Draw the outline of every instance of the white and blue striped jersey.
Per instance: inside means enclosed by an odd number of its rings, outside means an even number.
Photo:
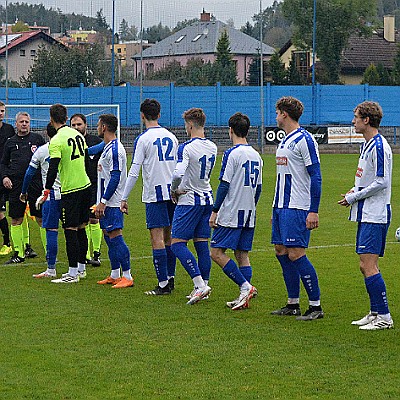
[[[174,134],[160,126],[149,128],[135,139],[134,146],[131,170],[134,166],[142,167],[143,190],[142,195],[142,201],[146,203],[170,200],[170,189],[172,178],[172,174],[176,165],[178,141]]]
[[[45,187],[46,180],[49,167],[50,158],[49,149],[49,141],[43,145],[37,148],[37,149],[32,156],[30,163],[30,166],[36,169],[40,168],[42,177],[43,187]],[[54,196],[56,200],[61,200],[61,182],[58,173],[55,182],[53,186]],[[50,200],[50,196],[49,196],[47,200]]]
[[[277,174],[275,192],[273,203],[273,208],[286,208],[306,210],[310,210],[311,200],[311,179],[307,169],[308,166],[320,163],[317,143],[311,134],[303,128],[300,127],[286,136],[278,146],[276,153],[276,170]]]
[[[97,203],[99,203],[103,196],[111,179],[111,171],[120,171],[120,179],[117,187],[114,193],[109,200],[106,201],[106,206],[111,207],[120,207],[120,205],[126,181],[127,173],[127,163],[126,152],[122,144],[118,139],[114,139],[105,145],[105,146],[98,162],[98,174],[97,197]]]
[[[218,225],[234,228],[240,228],[244,227],[255,228],[256,210],[255,197],[257,186],[262,184],[262,170],[263,162],[258,152],[249,145],[239,144],[225,151],[223,157],[220,175],[219,179],[229,183],[229,189],[227,194],[218,213],[217,220]]]
[[[187,192],[179,196],[178,205],[213,205],[213,197],[212,188],[210,182],[210,177],[215,163],[217,152],[217,146],[210,140],[203,138],[194,138],[178,146],[178,161],[174,171],[173,176],[183,177],[178,189]]]
[[[392,152],[390,146],[382,135],[378,134],[362,145],[357,169],[355,179],[354,196],[359,200],[352,204],[349,219],[353,221],[375,223],[389,223],[391,218],[391,208],[390,204],[391,194],[392,166]],[[377,179],[384,185],[380,186],[374,185]],[[364,193],[357,193],[362,191]]]

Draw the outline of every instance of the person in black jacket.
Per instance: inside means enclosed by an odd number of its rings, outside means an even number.
[[[86,227],[86,231],[88,239],[88,245],[87,264],[94,266],[100,266],[101,263],[100,258],[100,248],[103,234],[99,223],[99,219],[97,219],[92,208],[89,223]],[[76,113],[70,117],[70,125],[84,136],[86,143],[88,147],[99,144],[102,140],[96,135],[89,134],[87,131],[87,122],[85,114]],[[90,156],[88,161],[86,164],[86,171],[91,183],[91,203],[93,207],[97,204],[97,175],[98,177],[97,165],[101,155],[101,153]],[[91,254],[91,246],[93,250],[93,257]]]
[[[3,237],[3,245],[0,249],[0,256],[4,256],[10,254],[12,251],[9,229],[8,221],[5,214],[6,210],[6,205],[7,197],[6,195],[7,191],[4,187],[0,179],[0,229],[2,233]],[[14,127],[11,125],[3,121],[5,116],[6,108],[4,103],[0,100],[0,161],[3,154],[4,145],[8,138],[12,137],[15,133]]]
[[[26,204],[19,200],[21,192],[23,180],[31,159],[33,153],[37,148],[45,143],[44,138],[40,135],[30,131],[30,117],[28,113],[24,112],[19,112],[16,117],[16,129],[17,133],[6,141],[1,164],[2,181],[5,188],[8,189],[9,203],[9,215],[11,218],[11,236],[14,248],[14,254],[6,264],[20,263],[25,261],[25,256],[29,257],[36,256],[28,243],[24,243],[22,225],[26,208]],[[41,227],[41,210],[37,210],[35,206],[36,199],[41,195],[42,189],[42,184],[40,172],[39,170],[32,180],[28,190],[28,197],[27,201],[30,207],[31,216],[35,216],[37,222]]]

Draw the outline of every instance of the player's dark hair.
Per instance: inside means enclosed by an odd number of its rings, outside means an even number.
[[[100,122],[106,126],[108,131],[114,133],[117,131],[118,127],[118,120],[116,116],[112,114],[103,114],[99,116],[99,118]]]
[[[238,137],[242,137],[243,138],[247,137],[248,132],[250,127],[250,121],[247,115],[238,112],[231,116],[229,120],[228,125],[234,132]]]
[[[50,124],[52,123],[48,123],[48,125],[46,127],[46,132],[49,138],[51,138],[55,136],[57,132],[57,130]]]
[[[354,110],[354,112],[358,112],[361,118],[369,118],[369,125],[374,128],[379,128],[383,115],[383,112],[381,106],[376,102],[368,101],[367,101],[360,103]]]
[[[182,116],[185,121],[186,122],[190,122],[194,124],[195,126],[199,127],[203,127],[205,126],[206,116],[202,108],[192,108],[190,109],[185,111]]]
[[[0,106],[5,106],[5,103],[2,101],[0,101]]]
[[[140,111],[144,114],[144,116],[147,120],[152,121],[157,120],[159,117],[161,108],[160,104],[157,100],[153,99],[145,99],[142,103],[140,107]]]
[[[50,115],[54,122],[58,123],[65,124],[67,120],[67,109],[64,105],[60,104],[55,104],[50,107]]]
[[[85,115],[80,113],[76,113],[74,114],[70,117],[70,121],[73,121],[71,120],[77,117],[81,119],[84,123],[85,124],[87,124],[87,120]]]
[[[281,112],[286,112],[289,116],[292,119],[297,122],[298,122],[303,112],[304,108],[304,107],[301,101],[291,96],[286,96],[279,99],[276,104],[276,109],[280,111]]]

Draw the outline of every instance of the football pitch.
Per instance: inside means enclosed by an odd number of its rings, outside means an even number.
[[[385,257],[380,260],[380,267],[387,286],[389,303],[396,329],[372,332],[359,330],[349,322],[365,315],[370,307],[354,249],[356,224],[347,220],[349,210],[337,205],[340,195],[352,187],[358,159],[358,155],[322,155],[323,191],[320,212],[320,227],[312,233],[308,256],[318,271],[325,319],[309,322],[297,321],[292,317],[271,316],[270,311],[285,305],[286,295],[281,270],[270,243],[270,219],[275,177],[274,155],[265,155],[263,192],[258,206],[257,225],[251,260],[253,268],[253,283],[260,293],[247,310],[231,311],[224,303],[237,297],[238,289],[214,263],[210,283],[213,290],[209,299],[192,306],[186,305],[185,295],[193,289],[190,278],[178,261],[174,292],[171,296],[148,297],[142,292],[153,288],[156,283],[152,262],[149,235],[145,227],[144,207],[141,201],[141,184],[137,184],[130,197],[130,213],[125,219],[124,237],[131,251],[132,267],[136,283],[134,288],[114,289],[97,285],[96,281],[109,275],[106,245],[102,245],[102,265],[98,268],[88,267],[88,277],[77,284],[57,285],[48,281],[32,279],[32,274],[45,270],[44,255],[35,223],[31,223],[31,242],[40,257],[15,266],[0,266],[0,336],[2,349],[0,353],[0,399],[308,399],[400,399],[399,361],[400,357],[399,263],[400,243],[395,241],[394,233],[400,222],[400,155],[394,155],[392,203],[393,220],[389,231]],[[63,235],[60,233],[58,275],[67,270]],[[212,176],[213,188],[217,189],[220,157]],[[303,312],[308,307],[306,294],[302,287],[301,304]]]

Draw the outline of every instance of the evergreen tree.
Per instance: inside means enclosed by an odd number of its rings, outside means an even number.
[[[286,80],[289,85],[302,85],[306,84],[305,80],[304,79],[300,74],[297,68],[293,57],[290,62],[289,67],[287,70],[286,75]]]
[[[380,83],[380,78],[379,74],[375,65],[371,63],[366,69],[363,75],[362,84],[366,84],[367,83],[371,85],[379,85]]]
[[[268,64],[269,64],[269,71],[271,78],[273,84],[278,85],[284,85],[287,83],[285,66],[284,65],[281,61],[278,52],[275,52],[271,57]]]
[[[394,64],[391,77],[393,85],[400,85],[400,44],[398,44],[396,54],[394,60]]]
[[[390,74],[388,70],[384,66],[381,62],[377,66],[377,70],[380,80],[380,85],[383,86],[388,86],[392,85],[392,82]]]

